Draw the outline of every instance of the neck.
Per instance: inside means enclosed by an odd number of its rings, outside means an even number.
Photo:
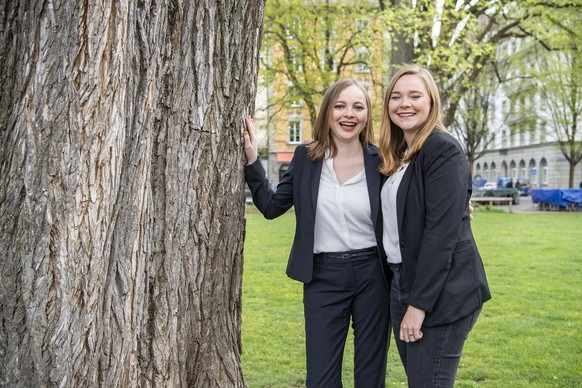
[[[337,142],[335,143],[337,151],[336,157],[348,157],[361,154],[362,150],[362,144],[358,141],[347,143],[343,143]]]
[[[407,148],[411,148],[410,147],[413,141],[415,134],[410,134],[405,132],[404,134],[404,138],[407,145]]]

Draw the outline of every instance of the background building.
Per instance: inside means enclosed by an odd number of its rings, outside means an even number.
[[[334,80],[346,76],[362,82],[372,98],[375,131],[379,135],[384,87],[390,74],[390,62],[391,38],[384,28],[376,26],[375,13],[367,13],[366,7],[373,9],[375,2],[366,2],[364,7],[351,7],[340,2],[306,1],[302,8],[288,9],[282,6],[271,8],[265,16],[265,35],[261,57],[262,65],[260,87],[257,95],[255,121],[261,137],[260,156],[265,164],[271,182],[277,183],[288,168],[296,146],[311,140],[311,127],[323,93]],[[551,115],[551,106],[546,85],[548,78],[538,78],[541,60],[546,54],[536,51],[537,41],[513,37],[509,34],[486,65],[489,71],[483,71],[477,80],[473,80],[456,109],[448,110],[453,117],[448,127],[465,147],[475,177],[495,182],[500,177],[510,177],[532,187],[569,188],[570,164],[560,149],[559,125]],[[445,110],[448,96],[453,96],[455,91],[449,88],[456,80],[455,75],[441,79]],[[582,180],[582,162],[575,167],[573,187],[577,187]],[[445,74],[442,61],[430,68],[436,76]],[[471,107],[482,109],[472,120],[462,120],[475,113]],[[581,130],[574,138],[579,145],[582,141]],[[471,46],[460,46],[464,53],[469,53]],[[562,69],[544,70],[549,73],[558,74]],[[489,20],[483,13],[480,17],[485,22]],[[483,42],[476,42],[474,47],[481,47]],[[484,140],[472,141],[482,136]],[[483,28],[488,23],[479,23]]]

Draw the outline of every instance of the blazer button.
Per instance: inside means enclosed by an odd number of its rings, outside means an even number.
[[[401,248],[405,248],[406,246],[406,242],[404,241],[400,241],[400,246]]]

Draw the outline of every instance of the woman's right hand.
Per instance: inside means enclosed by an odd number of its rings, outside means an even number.
[[[248,115],[245,119],[246,129],[244,132],[244,149],[247,159],[247,164],[253,164],[257,160],[258,156],[258,144],[257,140],[255,136],[255,130],[252,118]]]

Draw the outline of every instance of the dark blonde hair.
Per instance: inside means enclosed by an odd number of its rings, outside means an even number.
[[[329,122],[333,112],[334,105],[342,91],[353,85],[358,87],[364,94],[366,101],[367,115],[365,127],[359,135],[359,140],[366,146],[375,143],[372,119],[371,104],[370,99],[368,94],[361,84],[351,79],[346,78],[342,78],[333,83],[327,90],[324,95],[319,112],[313,130],[312,139],[308,146],[308,155],[311,161],[316,161],[323,158],[327,150],[331,150],[331,157],[336,155],[337,149],[332,137]]]
[[[396,72],[392,78],[385,93],[383,105],[384,110],[381,127],[380,143],[379,150],[380,148],[381,161],[380,172],[386,175],[390,175],[396,171],[401,165],[410,161],[420,150],[429,136],[436,130],[446,131],[441,116],[441,102],[438,88],[431,73],[427,70],[416,65],[406,65]],[[411,145],[407,148],[407,143],[405,142],[403,130],[394,123],[390,118],[388,109],[391,95],[398,80],[406,75],[416,75],[421,78],[426,88],[430,98],[430,111],[428,117],[414,137]]]

